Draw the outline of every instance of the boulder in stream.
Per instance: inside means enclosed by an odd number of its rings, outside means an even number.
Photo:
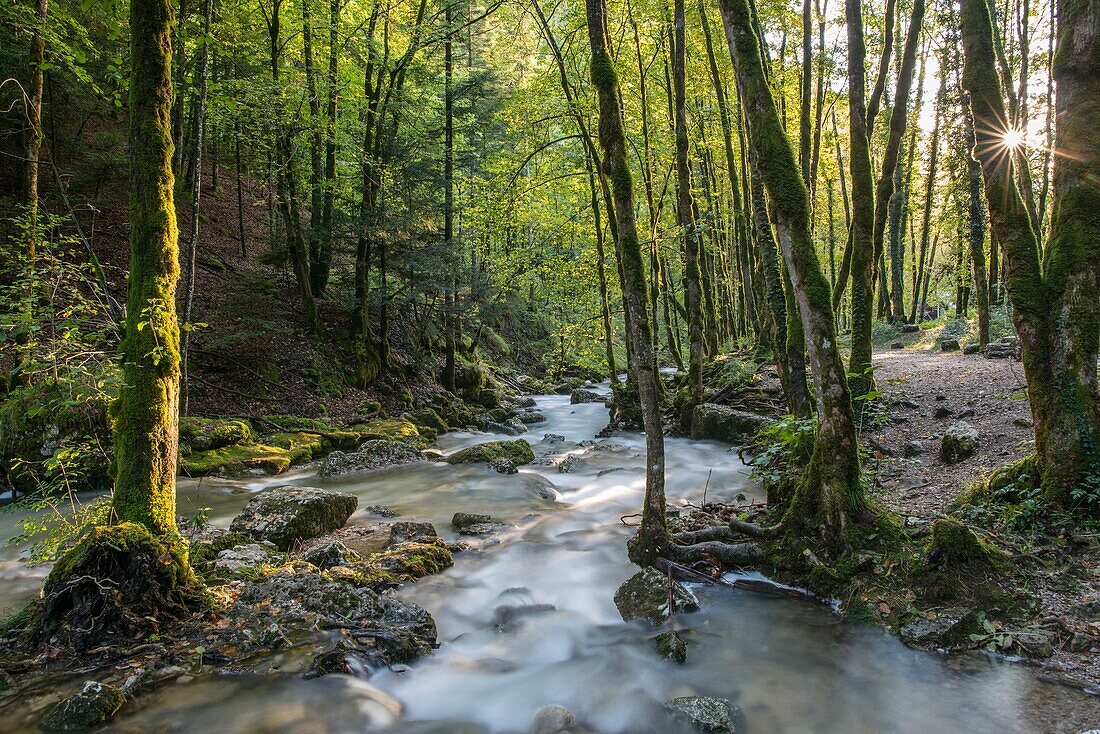
[[[271,542],[281,550],[289,550],[295,543],[330,533],[342,527],[357,507],[358,499],[355,495],[331,490],[305,486],[283,485],[266,490],[254,497],[231,523],[231,531],[246,534],[256,539]]]
[[[338,540],[327,540],[316,545],[306,551],[301,558],[306,561],[322,569],[327,569],[339,566],[351,566],[362,561],[358,553],[349,549],[346,545]]]
[[[676,717],[688,721],[700,731],[718,734],[741,734],[746,731],[743,714],[737,706],[726,699],[703,696],[686,696],[667,700],[663,706]]]
[[[322,477],[338,476],[361,471],[368,471],[402,465],[423,459],[419,449],[404,442],[381,439],[365,441],[355,452],[334,451],[325,458],[318,472]]]
[[[695,596],[685,587],[675,580],[671,580],[655,568],[649,567],[637,573],[621,585],[615,593],[614,601],[624,621],[640,619],[655,625],[663,625],[671,614],[698,611],[698,602]],[[673,609],[669,611],[669,602],[670,592],[673,602]]]
[[[120,688],[95,681],[87,681],[80,692],[55,704],[42,719],[39,725],[42,730],[51,732],[80,731],[100,727],[112,718],[125,702],[125,696]]]
[[[524,440],[520,439],[513,441],[491,441],[475,445],[458,451],[447,457],[446,461],[451,464],[488,463],[500,458],[509,458],[517,465],[527,464],[534,460],[534,455],[530,445]]]
[[[742,443],[772,422],[769,418],[755,413],[715,404],[704,403],[696,406],[692,412],[691,429],[692,440],[710,439],[734,443]]]
[[[570,396],[570,404],[581,404],[607,401],[605,397],[593,391],[578,388],[571,391]]]

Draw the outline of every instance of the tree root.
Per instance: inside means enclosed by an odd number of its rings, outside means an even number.
[[[678,533],[674,536],[676,541],[684,545],[689,545],[706,541],[721,540],[731,540],[735,537],[728,527],[720,526],[711,526],[695,531],[686,531]]]
[[[688,564],[700,561],[716,561],[724,567],[728,566],[739,567],[751,567],[764,560],[765,554],[755,543],[742,543],[732,544],[714,540],[679,546],[670,546],[667,551],[670,559],[679,563]]]
[[[731,518],[728,524],[729,530],[733,533],[747,536],[756,539],[762,540],[776,538],[782,531],[782,523],[772,526],[763,526],[736,518]]]

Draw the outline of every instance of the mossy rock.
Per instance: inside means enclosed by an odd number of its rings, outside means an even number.
[[[664,624],[671,614],[693,612],[698,610],[698,602],[694,594],[677,581],[672,581],[671,591],[673,607],[669,608],[670,589],[668,578],[655,568],[647,567],[621,584],[614,596],[614,602],[624,621],[628,621],[641,619],[657,626]]]
[[[486,384],[486,376],[485,371],[481,364],[474,362],[470,362],[460,358],[456,360],[455,369],[455,389],[466,391],[468,390],[477,391]]]
[[[402,419],[375,419],[370,421],[353,425],[348,430],[357,434],[361,441],[382,439],[394,441],[416,442],[421,439],[418,429],[412,422]]]
[[[254,538],[246,533],[219,531],[215,536],[192,541],[189,550],[189,561],[195,569],[201,572],[208,564],[212,563],[221,551],[242,545],[246,545],[254,542]]]
[[[39,725],[42,730],[50,732],[81,731],[101,726],[110,720],[125,702],[125,696],[120,688],[95,681],[87,681],[80,692],[55,704],[41,720]]]
[[[254,433],[249,423],[242,419],[215,419],[188,416],[179,418],[179,440],[183,451],[187,453],[214,450],[253,441]]]
[[[488,463],[498,459],[505,458],[510,459],[516,466],[529,463],[535,460],[531,446],[523,439],[512,441],[491,441],[466,448],[456,452],[447,457],[446,461],[451,464]]]
[[[360,443],[362,439],[359,433],[355,431],[338,427],[319,419],[288,415],[266,415],[260,419],[263,425],[277,428],[276,436],[282,433],[303,434],[314,434],[320,437],[321,449],[326,450],[337,449],[344,450],[353,449]],[[278,444],[265,437],[262,442],[278,446]]]
[[[33,643],[80,651],[99,646],[112,640],[129,642],[162,631],[162,623],[182,619],[197,598],[198,583],[188,562],[186,546],[180,539],[154,536],[143,526],[133,523],[122,523],[117,525],[95,527],[57,561],[46,580],[32,630]]]
[[[691,438],[695,440],[710,439],[733,443],[744,443],[753,437],[758,431],[772,423],[769,418],[757,414],[720,405],[705,403],[695,406],[691,418]]]
[[[373,567],[396,578],[413,580],[440,573],[453,565],[453,557],[442,538],[425,539],[421,542],[407,542],[394,544],[382,553],[372,556],[369,563]]]
[[[423,408],[408,415],[408,419],[420,428],[422,433],[425,427],[430,429],[436,433],[436,435],[444,433],[450,430],[448,425],[440,416],[436,411],[431,408]]]
[[[954,566],[963,565],[994,570],[1003,568],[1008,560],[1008,554],[977,535],[971,528],[953,518],[942,518],[934,521],[931,527],[931,536],[925,549],[930,565],[945,566]]]
[[[320,455],[324,449],[322,437],[316,433],[298,432],[286,432],[269,435],[264,438],[265,444],[286,450],[289,455],[292,464],[304,463]]]
[[[296,543],[332,532],[342,527],[357,507],[358,498],[351,494],[312,487],[285,485],[266,490],[253,498],[231,524],[230,531],[246,534],[253,538],[272,542],[281,550],[290,550]]]
[[[269,475],[283,474],[290,467],[292,460],[291,452],[284,448],[256,443],[234,445],[212,450],[195,452],[180,459],[182,474],[193,477],[215,474],[228,477],[241,476],[257,473]]]

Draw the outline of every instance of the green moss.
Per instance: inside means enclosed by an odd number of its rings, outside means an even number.
[[[355,424],[348,429],[356,434],[361,441],[379,439],[412,442],[418,441],[421,437],[417,427],[408,420],[400,419],[391,420],[383,419],[376,419],[365,423]]]
[[[238,475],[251,470],[260,470],[269,475],[277,475],[286,471],[292,463],[291,452],[283,448],[262,444],[241,444],[218,449],[196,452],[181,459],[180,468],[183,474],[194,477],[218,473],[229,475]]]
[[[310,460],[320,455],[324,449],[322,437],[314,433],[302,432],[283,432],[269,435],[264,438],[265,444],[286,450],[292,464],[299,464]]]
[[[396,578],[416,579],[440,573],[453,565],[453,556],[443,540],[439,538],[417,542],[398,543],[382,553],[373,555],[367,563],[375,569],[372,573],[384,573]]]
[[[241,545],[252,544],[257,541],[249,535],[237,532],[229,532],[220,535],[211,540],[201,540],[193,542],[189,549],[189,559],[193,567],[201,569],[208,563],[212,562],[221,551]]]
[[[979,536],[971,529],[959,521],[949,518],[940,518],[933,523],[931,537],[926,547],[926,552],[929,558],[942,558],[945,564],[966,564],[993,569],[1003,567],[1007,559],[1007,554]]]
[[[188,416],[179,418],[179,437],[182,449],[185,445],[191,450],[205,450],[222,448],[253,440],[254,434],[250,424],[242,419],[212,419]]]
[[[358,587],[365,587],[375,589],[389,588],[399,584],[399,579],[391,572],[368,563],[356,567],[338,566],[326,570],[321,574],[327,579],[335,582],[348,584]]]
[[[516,466],[534,461],[534,455],[530,445],[524,440],[520,439],[513,441],[491,441],[466,448],[452,454],[446,459],[449,464],[464,464],[484,462],[489,462],[502,458],[510,459]]]

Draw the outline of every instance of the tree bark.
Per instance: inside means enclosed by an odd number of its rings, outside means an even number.
[[[772,202],[780,247],[789,272],[797,304],[807,329],[806,344],[814,380],[819,422],[812,457],[786,511],[782,525],[794,531],[817,534],[830,550],[839,551],[846,541],[848,526],[868,512],[866,500],[860,482],[856,432],[846,375],[837,344],[828,283],[820,268],[809,229],[809,207],[807,190],[799,174],[794,152],[784,131],[764,74],[763,59],[748,0],[719,0],[749,132],[749,140],[761,165],[760,172]]]
[[[171,110],[173,87],[171,77],[173,6],[168,0],[132,0],[130,7],[131,49],[130,110],[130,192],[131,250],[125,330],[120,349],[123,378],[118,399],[113,406],[115,487],[111,506],[119,520],[142,524],[155,534],[170,535],[176,533],[175,498],[178,447],[179,349],[179,326],[175,311],[175,290],[179,275],[177,229],[173,195]]]
[[[646,489],[641,527],[628,546],[631,561],[648,566],[672,544],[666,525],[664,486],[664,446],[661,414],[658,398],[658,372],[651,346],[651,327],[648,317],[644,268],[634,215],[633,183],[627,155],[618,81],[609,52],[603,0],[586,0],[587,26],[591,49],[591,77],[599,102],[599,140],[604,153],[604,167],[614,195],[618,234],[616,246],[623,275],[623,294],[627,325],[631,333],[635,359],[634,366],[646,436],[647,454]]]
[[[1004,253],[1006,283],[1020,340],[1035,430],[1037,464],[1047,499],[1065,505],[1085,501],[1096,512],[1096,478],[1100,473],[1100,403],[1097,392],[1097,345],[1100,340],[1100,218],[1100,193],[1091,177],[1100,165],[1100,53],[1100,0],[1060,0],[1054,70],[1057,96],[1052,215],[1044,266],[1040,268],[1037,230],[1013,177],[1014,157],[1004,151],[999,134],[1007,117],[993,57],[993,28],[985,0],[963,0],[961,18],[964,59],[963,84],[969,95],[976,137],[974,155],[981,163],[991,224]]]

